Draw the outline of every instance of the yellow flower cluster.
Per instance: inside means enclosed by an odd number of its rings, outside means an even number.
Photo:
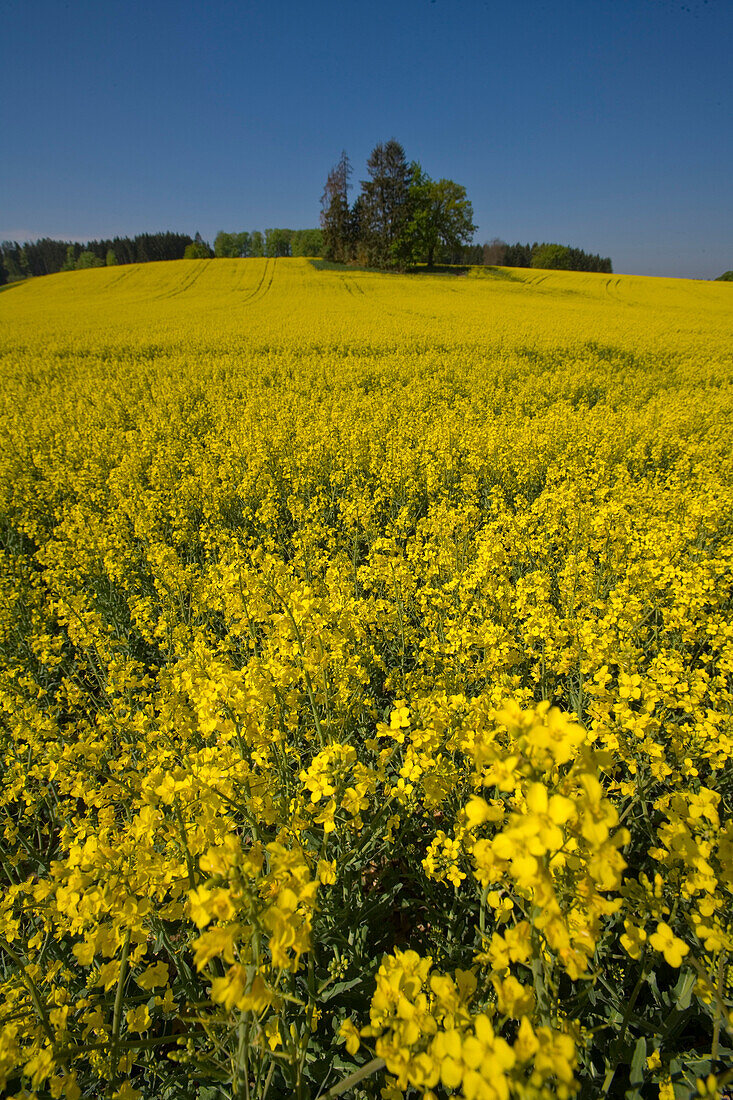
[[[473,1012],[470,1003],[476,992],[476,979],[471,972],[457,971],[454,978],[432,969],[430,958],[422,958],[413,951],[398,952],[384,960],[377,974],[377,988],[370,1007],[371,1023],[362,1029],[361,1036],[377,1037],[376,1050],[394,1079],[394,1087],[400,1091],[412,1086],[429,1100],[434,1100],[436,1086],[441,1084],[453,1094],[472,1100],[508,1100],[509,1096],[568,1097],[575,1092],[575,1047],[571,1038],[546,1027],[533,1028],[526,1013],[532,1013],[531,999],[513,994],[508,1004],[500,1004],[499,1014],[520,1019],[513,1045],[498,1035],[492,1013]],[[348,1045],[354,1032],[348,1027],[343,1030]]]
[[[327,1094],[482,1098],[726,1094],[733,1054],[733,475],[733,316],[728,285],[563,272],[476,270],[459,279],[320,269],[304,260],[220,260],[105,268],[32,280],[0,293],[0,1092],[18,1100],[213,1095],[306,1097]]]

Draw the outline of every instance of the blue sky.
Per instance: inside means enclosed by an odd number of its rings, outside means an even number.
[[[733,0],[208,0],[0,0],[3,53],[0,123],[4,166],[0,178],[0,239],[88,238],[167,229],[213,237],[219,229],[316,226],[324,178],[344,147],[351,156],[357,187],[373,144],[395,136],[433,177],[449,176],[465,186],[473,203],[478,239],[553,240],[612,256],[616,272],[710,278],[733,266]]]

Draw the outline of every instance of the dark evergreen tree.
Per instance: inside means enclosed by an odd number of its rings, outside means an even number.
[[[528,243],[523,245],[519,242],[513,245],[507,245],[504,256],[499,265],[499,266],[520,267],[530,267],[532,258],[532,246]]]
[[[323,235],[323,254],[326,259],[338,262],[346,262],[352,258],[353,240],[348,195],[350,186],[351,166],[348,156],[344,150],[338,162],[329,173],[321,200],[321,209],[320,222]]]
[[[365,245],[368,261],[372,265],[382,268],[399,267],[404,263],[403,254],[404,230],[409,218],[409,192],[412,175],[411,168],[406,159],[403,146],[395,139],[376,145],[367,162],[368,180],[362,181],[363,219],[361,238]]]
[[[368,264],[368,256],[365,239],[368,221],[365,196],[360,193],[356,198],[349,213],[349,238],[351,245],[351,253],[350,258],[363,265]]]

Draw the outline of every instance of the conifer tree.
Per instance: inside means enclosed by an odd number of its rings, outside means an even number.
[[[352,170],[348,156],[344,150],[339,160],[328,176],[321,200],[320,222],[323,233],[323,255],[327,259],[339,262],[345,262],[352,258],[351,221],[348,198],[349,182]]]
[[[409,195],[412,171],[406,159],[403,146],[395,139],[376,145],[367,162],[368,180],[362,182],[362,238],[365,244],[369,263],[382,268],[401,266],[403,258],[400,254],[400,244],[405,226],[409,218]]]

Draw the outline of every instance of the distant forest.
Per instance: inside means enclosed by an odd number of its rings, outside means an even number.
[[[220,232],[216,237],[214,250],[197,232],[196,236],[167,232],[97,240],[81,243],[45,238],[21,244],[14,241],[3,241],[0,245],[0,285],[30,277],[86,268],[189,258],[207,258],[231,256],[321,256],[322,234],[320,229],[298,230],[271,228],[264,231],[233,233]]]

